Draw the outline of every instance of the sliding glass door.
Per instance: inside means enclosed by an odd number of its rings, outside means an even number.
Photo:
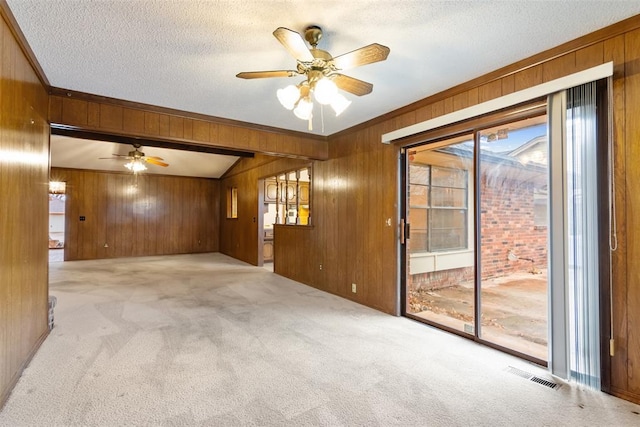
[[[408,162],[407,217],[410,224],[407,242],[407,290],[406,313],[416,317],[462,333],[473,334],[475,297],[474,282],[475,243],[474,236],[474,148],[473,135],[469,134],[434,143],[415,147],[408,151]]]
[[[415,146],[407,150],[406,202],[408,227],[405,260],[406,290],[405,315],[456,332],[541,362],[547,361],[547,347],[548,185],[546,115],[531,118],[503,122],[498,126],[477,129],[470,133]]]
[[[540,360],[547,360],[547,338],[548,204],[548,141],[546,129],[546,115],[504,124],[479,131],[477,135],[479,141],[479,230],[480,238],[479,277],[480,317],[481,321],[478,333],[480,339]]]
[[[580,383],[597,389],[601,387],[609,349],[601,334],[611,326],[607,304],[610,300],[609,251],[615,246],[605,229],[610,216],[605,198],[612,178],[607,176],[607,137],[611,116],[607,117],[607,85],[602,80],[550,95],[547,101],[454,125],[450,128],[467,130],[446,138],[446,130],[434,129],[434,139],[405,148],[405,243],[403,247],[404,315],[473,339],[541,364],[547,363],[551,372],[561,378],[573,378]]]

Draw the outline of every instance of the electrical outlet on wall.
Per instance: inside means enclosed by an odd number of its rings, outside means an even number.
[[[354,283],[352,283],[351,288],[352,293],[356,293],[357,289],[357,285]]]

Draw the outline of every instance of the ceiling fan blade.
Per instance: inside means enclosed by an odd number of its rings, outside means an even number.
[[[115,160],[122,160],[120,161],[130,160],[133,158],[127,155],[113,153],[112,156],[114,157],[102,157],[98,159]]]
[[[146,158],[149,158],[162,161],[163,160],[164,160],[163,158],[156,156],[146,156]]]
[[[336,68],[342,70],[348,69],[377,62],[386,60],[390,51],[388,47],[375,43],[333,58],[333,63]]]
[[[291,55],[299,61],[304,61],[309,62],[314,60],[313,56],[302,37],[299,33],[283,27],[279,27],[272,33],[278,40],[288,51]]]
[[[281,77],[293,77],[299,75],[298,71],[288,70],[278,70],[274,71],[266,71],[244,72],[238,73],[235,77],[246,79],[266,78]]]
[[[165,167],[169,166],[169,164],[162,162],[153,158],[145,157],[144,160],[148,163],[153,164],[159,166]]]
[[[338,88],[351,93],[355,95],[360,96],[366,95],[372,92],[373,86],[372,84],[358,79],[340,74],[332,74],[332,79]]]

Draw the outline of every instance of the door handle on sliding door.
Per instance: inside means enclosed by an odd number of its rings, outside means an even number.
[[[409,223],[405,223],[405,219],[401,219],[400,224],[400,238],[401,244],[405,244],[406,240],[410,238],[410,225]]]

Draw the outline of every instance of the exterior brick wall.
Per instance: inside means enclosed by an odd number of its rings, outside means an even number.
[[[547,262],[547,227],[536,227],[534,219],[534,185],[530,182],[520,182],[513,180],[505,180],[498,186],[487,185],[487,180],[483,177],[481,184],[481,248],[482,278],[485,279],[503,276],[519,272],[530,272],[533,267],[538,270],[546,268]],[[514,260],[509,260],[510,250],[520,259]],[[523,259],[530,258],[533,262]]]
[[[489,182],[486,175],[482,176],[480,186],[481,227],[482,225],[481,243],[482,280],[506,276],[511,274],[545,270],[547,265],[547,227],[536,226],[534,214],[534,184],[529,181],[520,181],[513,179],[502,179],[498,182]],[[473,281],[475,270],[471,267],[411,275],[409,281],[409,290],[426,289],[440,289],[445,287]],[[517,259],[510,259],[509,252],[514,254]]]

